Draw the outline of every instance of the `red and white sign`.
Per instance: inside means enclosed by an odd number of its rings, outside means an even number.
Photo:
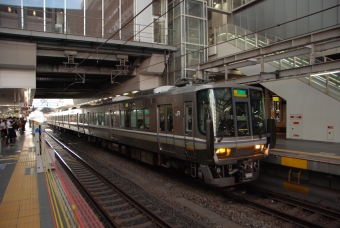
[[[303,116],[300,114],[291,114],[290,117],[290,136],[291,138],[302,139],[302,131],[303,133],[302,122]]]

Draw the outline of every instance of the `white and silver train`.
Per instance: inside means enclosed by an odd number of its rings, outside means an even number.
[[[264,109],[264,98],[261,88],[238,85],[185,83],[179,86],[166,86],[155,89],[137,93],[134,98],[128,97],[118,97],[105,103],[74,108],[53,113],[48,116],[47,122],[51,127],[61,130],[69,130],[77,132],[79,136],[86,137],[89,141],[98,142],[112,150],[119,152],[138,160],[153,165],[176,168],[195,178],[200,179],[206,184],[218,187],[230,186],[255,180],[258,178],[260,170],[260,161],[269,150],[268,141],[270,135],[267,131]]]

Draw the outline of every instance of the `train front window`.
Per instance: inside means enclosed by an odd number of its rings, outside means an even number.
[[[213,121],[214,137],[231,137],[235,136],[234,127],[234,123],[232,101],[232,94],[230,88],[222,88],[220,89],[210,89],[198,92],[197,106],[198,110],[198,121],[199,131],[205,134],[206,132],[206,120],[209,119]]]

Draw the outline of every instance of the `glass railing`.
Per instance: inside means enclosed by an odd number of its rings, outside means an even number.
[[[281,38],[265,34],[265,37],[239,27],[235,25],[228,24],[224,24],[224,25],[211,29],[208,34],[209,38],[209,45],[217,45],[220,43],[227,42],[243,50],[249,50],[262,47],[278,42],[282,40]],[[332,74],[312,76],[314,74],[307,75],[298,79],[340,101],[340,79],[339,73],[335,74]],[[310,55],[306,54],[305,55],[295,56],[269,62],[269,64],[280,70],[291,69],[310,65]],[[316,63],[320,63],[333,60],[327,57],[317,55],[315,61]]]
[[[24,14],[22,18],[19,13],[21,9],[20,7],[10,12],[0,10],[0,28],[7,28],[50,33],[64,34],[100,38],[128,41],[134,41],[152,43],[169,44],[168,37],[173,37],[170,33],[174,32],[165,28],[165,23],[161,21],[155,24],[150,25],[136,24],[132,22],[127,24],[117,20],[101,20],[103,19],[88,16],[84,17],[70,14],[63,14],[63,12],[40,11],[35,9],[34,11],[34,15]],[[33,11],[29,9],[24,8],[25,11]],[[120,30],[123,26],[124,28]]]

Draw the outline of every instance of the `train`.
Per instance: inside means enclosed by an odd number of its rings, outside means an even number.
[[[165,86],[138,92],[133,97],[127,96],[121,96],[92,105],[85,105],[57,111],[49,114],[46,119],[49,126],[55,130],[72,131],[89,141],[96,142],[110,149],[151,165],[160,166],[179,170],[193,178],[215,187],[225,187],[254,181],[259,177],[260,169],[260,162],[269,152],[271,133],[267,131],[264,104],[264,98],[262,89],[258,87],[239,85],[229,85],[225,83],[213,83],[194,80],[186,80],[173,86]]]

